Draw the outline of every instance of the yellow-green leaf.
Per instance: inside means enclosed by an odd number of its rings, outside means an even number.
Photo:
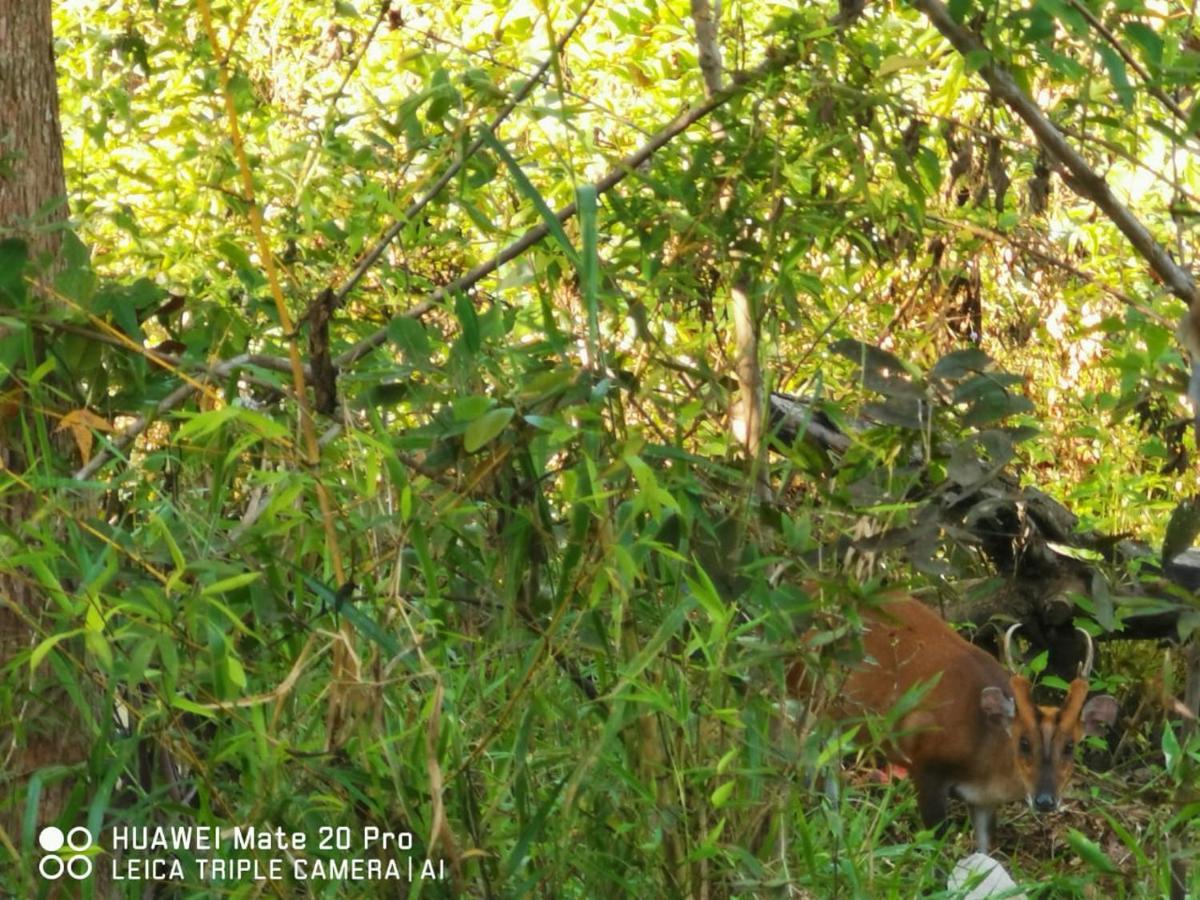
[[[900,55],[894,55],[883,60],[879,67],[878,72],[879,76],[885,76],[901,70],[915,68],[926,68],[927,62],[922,59]]]
[[[31,672],[35,671],[41,662],[53,647],[62,641],[68,639],[81,633],[83,629],[75,629],[75,630],[53,635],[40,642],[31,654],[29,663]]]
[[[721,808],[728,800],[735,786],[735,781],[729,780],[717,787],[711,794],[711,802],[714,808]]]
[[[231,683],[240,688],[246,688],[247,680],[244,668],[238,659],[233,656],[225,656],[225,663],[227,674]]]
[[[1068,843],[1083,860],[1095,870],[1109,874],[1115,874],[1119,871],[1117,867],[1098,845],[1076,829],[1072,828],[1068,832]]]
[[[199,715],[210,718],[214,717],[214,711],[198,704],[180,695],[176,695],[171,698],[171,705],[176,708]]]
[[[515,412],[511,407],[500,407],[489,411],[473,421],[467,429],[464,435],[464,448],[468,453],[472,453],[486,445],[501,433],[514,416]]]
[[[201,596],[207,596],[229,592],[259,580],[262,576],[262,572],[245,572],[219,580],[205,587],[201,592]]]

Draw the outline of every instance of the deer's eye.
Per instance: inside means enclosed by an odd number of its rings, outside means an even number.
[[[1064,753],[1069,754],[1073,753],[1075,746],[1075,742],[1069,738],[1064,745]]]
[[[1019,739],[1019,749],[1022,754],[1029,755],[1031,752],[1031,745],[1029,740],[1026,736]]]

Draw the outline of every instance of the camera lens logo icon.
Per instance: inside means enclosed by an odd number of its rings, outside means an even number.
[[[92,835],[87,828],[80,826],[70,829],[65,836],[62,830],[54,826],[48,826],[40,832],[38,840],[41,847],[47,854],[40,860],[38,868],[42,877],[48,880],[57,880],[65,874],[75,880],[82,880],[89,877],[93,870],[93,859],[85,853],[92,847]],[[60,853],[64,845],[72,852],[66,854]]]

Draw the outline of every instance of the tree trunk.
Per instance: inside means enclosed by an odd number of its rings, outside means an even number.
[[[31,879],[44,852],[36,845],[40,828],[53,822],[66,830],[83,824],[88,792],[84,787],[72,800],[77,810],[61,821],[94,736],[47,661],[32,675],[27,654],[48,633],[47,600],[33,574],[9,563],[13,556],[39,544],[39,496],[19,476],[33,468],[35,417],[47,415],[44,393],[33,399],[25,392],[20,371],[0,370],[0,387],[10,400],[0,424],[0,599],[0,727],[0,822],[5,846],[17,848],[15,861],[2,849],[0,890],[33,895],[42,884]],[[36,274],[48,276],[54,271],[61,233],[53,226],[66,218],[66,195],[52,37],[51,0],[0,0],[0,239],[25,239]],[[34,832],[28,837],[21,832],[32,784],[36,787]],[[0,327],[0,340],[27,340],[24,334],[5,335]],[[41,347],[33,346],[33,363],[41,363]],[[58,516],[40,516],[41,527],[55,520]],[[55,559],[45,563],[54,570]]]
[[[48,262],[57,250],[59,239],[57,230],[34,232],[30,228],[65,219],[65,185],[51,23],[51,0],[0,0],[0,179],[0,236],[18,235],[28,238],[32,255]]]

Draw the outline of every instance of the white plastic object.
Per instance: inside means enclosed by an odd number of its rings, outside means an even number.
[[[959,861],[949,877],[948,886],[951,891],[965,890],[968,884],[973,886],[962,895],[963,900],[984,900],[1002,895],[1013,900],[1027,900],[1025,893],[1015,893],[1016,884],[1001,864],[989,856],[977,852]]]

